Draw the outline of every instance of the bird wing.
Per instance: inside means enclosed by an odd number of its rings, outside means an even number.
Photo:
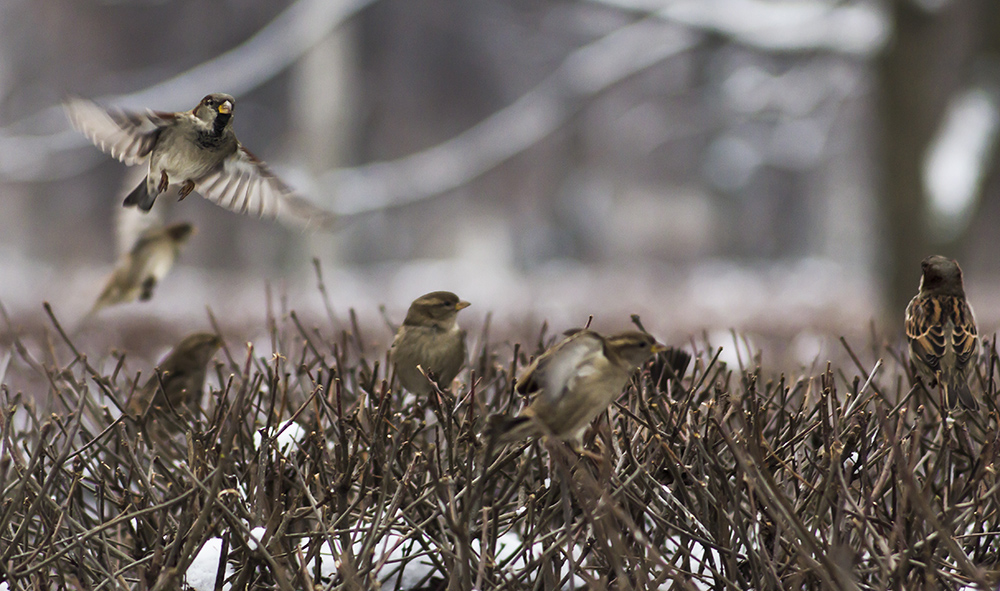
[[[300,197],[273,173],[264,163],[240,145],[235,153],[223,161],[221,165],[197,181],[198,191],[206,198],[232,211],[255,214],[259,217],[287,218],[307,226],[331,228],[336,219],[335,214],[319,207]]]
[[[947,317],[954,326],[952,334],[952,344],[956,359],[956,368],[963,373],[970,363],[975,361],[979,350],[979,341],[973,313],[971,307],[964,298],[951,297],[946,306]]]
[[[149,110],[144,113],[133,112],[113,107],[106,109],[88,100],[74,98],[64,105],[71,124],[102,150],[128,165],[135,165],[145,160],[154,146],[161,129],[169,124],[176,118],[176,114]]]
[[[575,333],[538,357],[528,368],[522,376],[517,388],[519,392],[532,395],[540,393],[551,403],[556,403],[561,397],[564,390],[572,387],[572,383],[579,375],[581,371],[595,355],[603,354],[604,346],[603,338],[591,331],[584,330]]]
[[[905,329],[912,353],[917,356],[936,374],[942,370],[940,361],[948,353],[949,347],[955,356],[955,368],[962,373],[978,352],[979,342],[973,312],[964,298],[954,297],[934,297],[932,298],[914,298],[908,306]]]
[[[905,325],[905,332],[910,345],[911,354],[919,358],[935,374],[940,371],[940,361],[945,353],[946,344],[944,330],[944,325],[941,321],[942,313],[942,307],[936,298],[922,298],[918,296],[913,299],[908,306]]]
[[[134,299],[133,295],[129,293],[135,286],[129,282],[130,255],[126,255],[126,258],[119,262],[118,264],[108,277],[102,290],[100,295],[88,314],[92,315],[107,307],[118,304],[130,299]]]

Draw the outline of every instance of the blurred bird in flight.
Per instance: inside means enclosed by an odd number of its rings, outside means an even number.
[[[178,256],[181,247],[196,230],[190,223],[182,222],[160,227],[152,227],[143,232],[129,251],[120,258],[88,316],[92,316],[107,307],[136,300],[145,301],[151,299],[155,287],[166,275],[172,267]]]

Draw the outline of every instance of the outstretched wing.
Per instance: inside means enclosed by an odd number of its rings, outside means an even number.
[[[284,218],[310,227],[331,228],[337,219],[335,214],[319,207],[302,198],[270,171],[266,165],[241,145],[234,154],[223,161],[222,165],[197,181],[198,191],[206,198],[232,211],[265,217]]]
[[[64,105],[71,124],[102,150],[128,165],[135,165],[145,160],[154,146],[161,129],[175,119],[176,113],[149,111],[138,113],[115,108],[106,109],[88,100],[73,98]]]

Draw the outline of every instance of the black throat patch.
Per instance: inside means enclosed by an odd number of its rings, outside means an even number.
[[[225,136],[224,132],[228,123],[231,118],[231,114],[227,114],[219,113],[215,119],[212,128],[207,131],[199,131],[197,137],[197,142],[200,147],[205,148],[215,148],[221,146]]]

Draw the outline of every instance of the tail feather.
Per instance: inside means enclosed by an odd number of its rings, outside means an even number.
[[[979,403],[973,395],[967,382],[961,380],[956,383],[949,384],[945,383],[945,392],[947,403],[950,408],[955,408],[959,402],[965,408],[969,410],[975,411],[979,409]]]
[[[679,348],[670,347],[661,355],[672,370],[677,379],[682,379],[684,376],[692,358],[691,354],[684,350]]]
[[[662,384],[671,379],[681,380],[684,376],[692,358],[691,354],[679,348],[668,347],[665,351],[656,356],[652,364],[650,371],[656,383]]]
[[[520,415],[512,417],[505,415],[495,414],[490,416],[483,432],[485,438],[494,440],[498,444],[504,444],[528,438],[536,434],[535,426],[530,416]]]
[[[156,194],[150,194],[147,185],[147,179],[145,176],[134,190],[132,190],[125,198],[123,205],[127,207],[132,206],[136,206],[143,211],[150,211],[156,198]]]

